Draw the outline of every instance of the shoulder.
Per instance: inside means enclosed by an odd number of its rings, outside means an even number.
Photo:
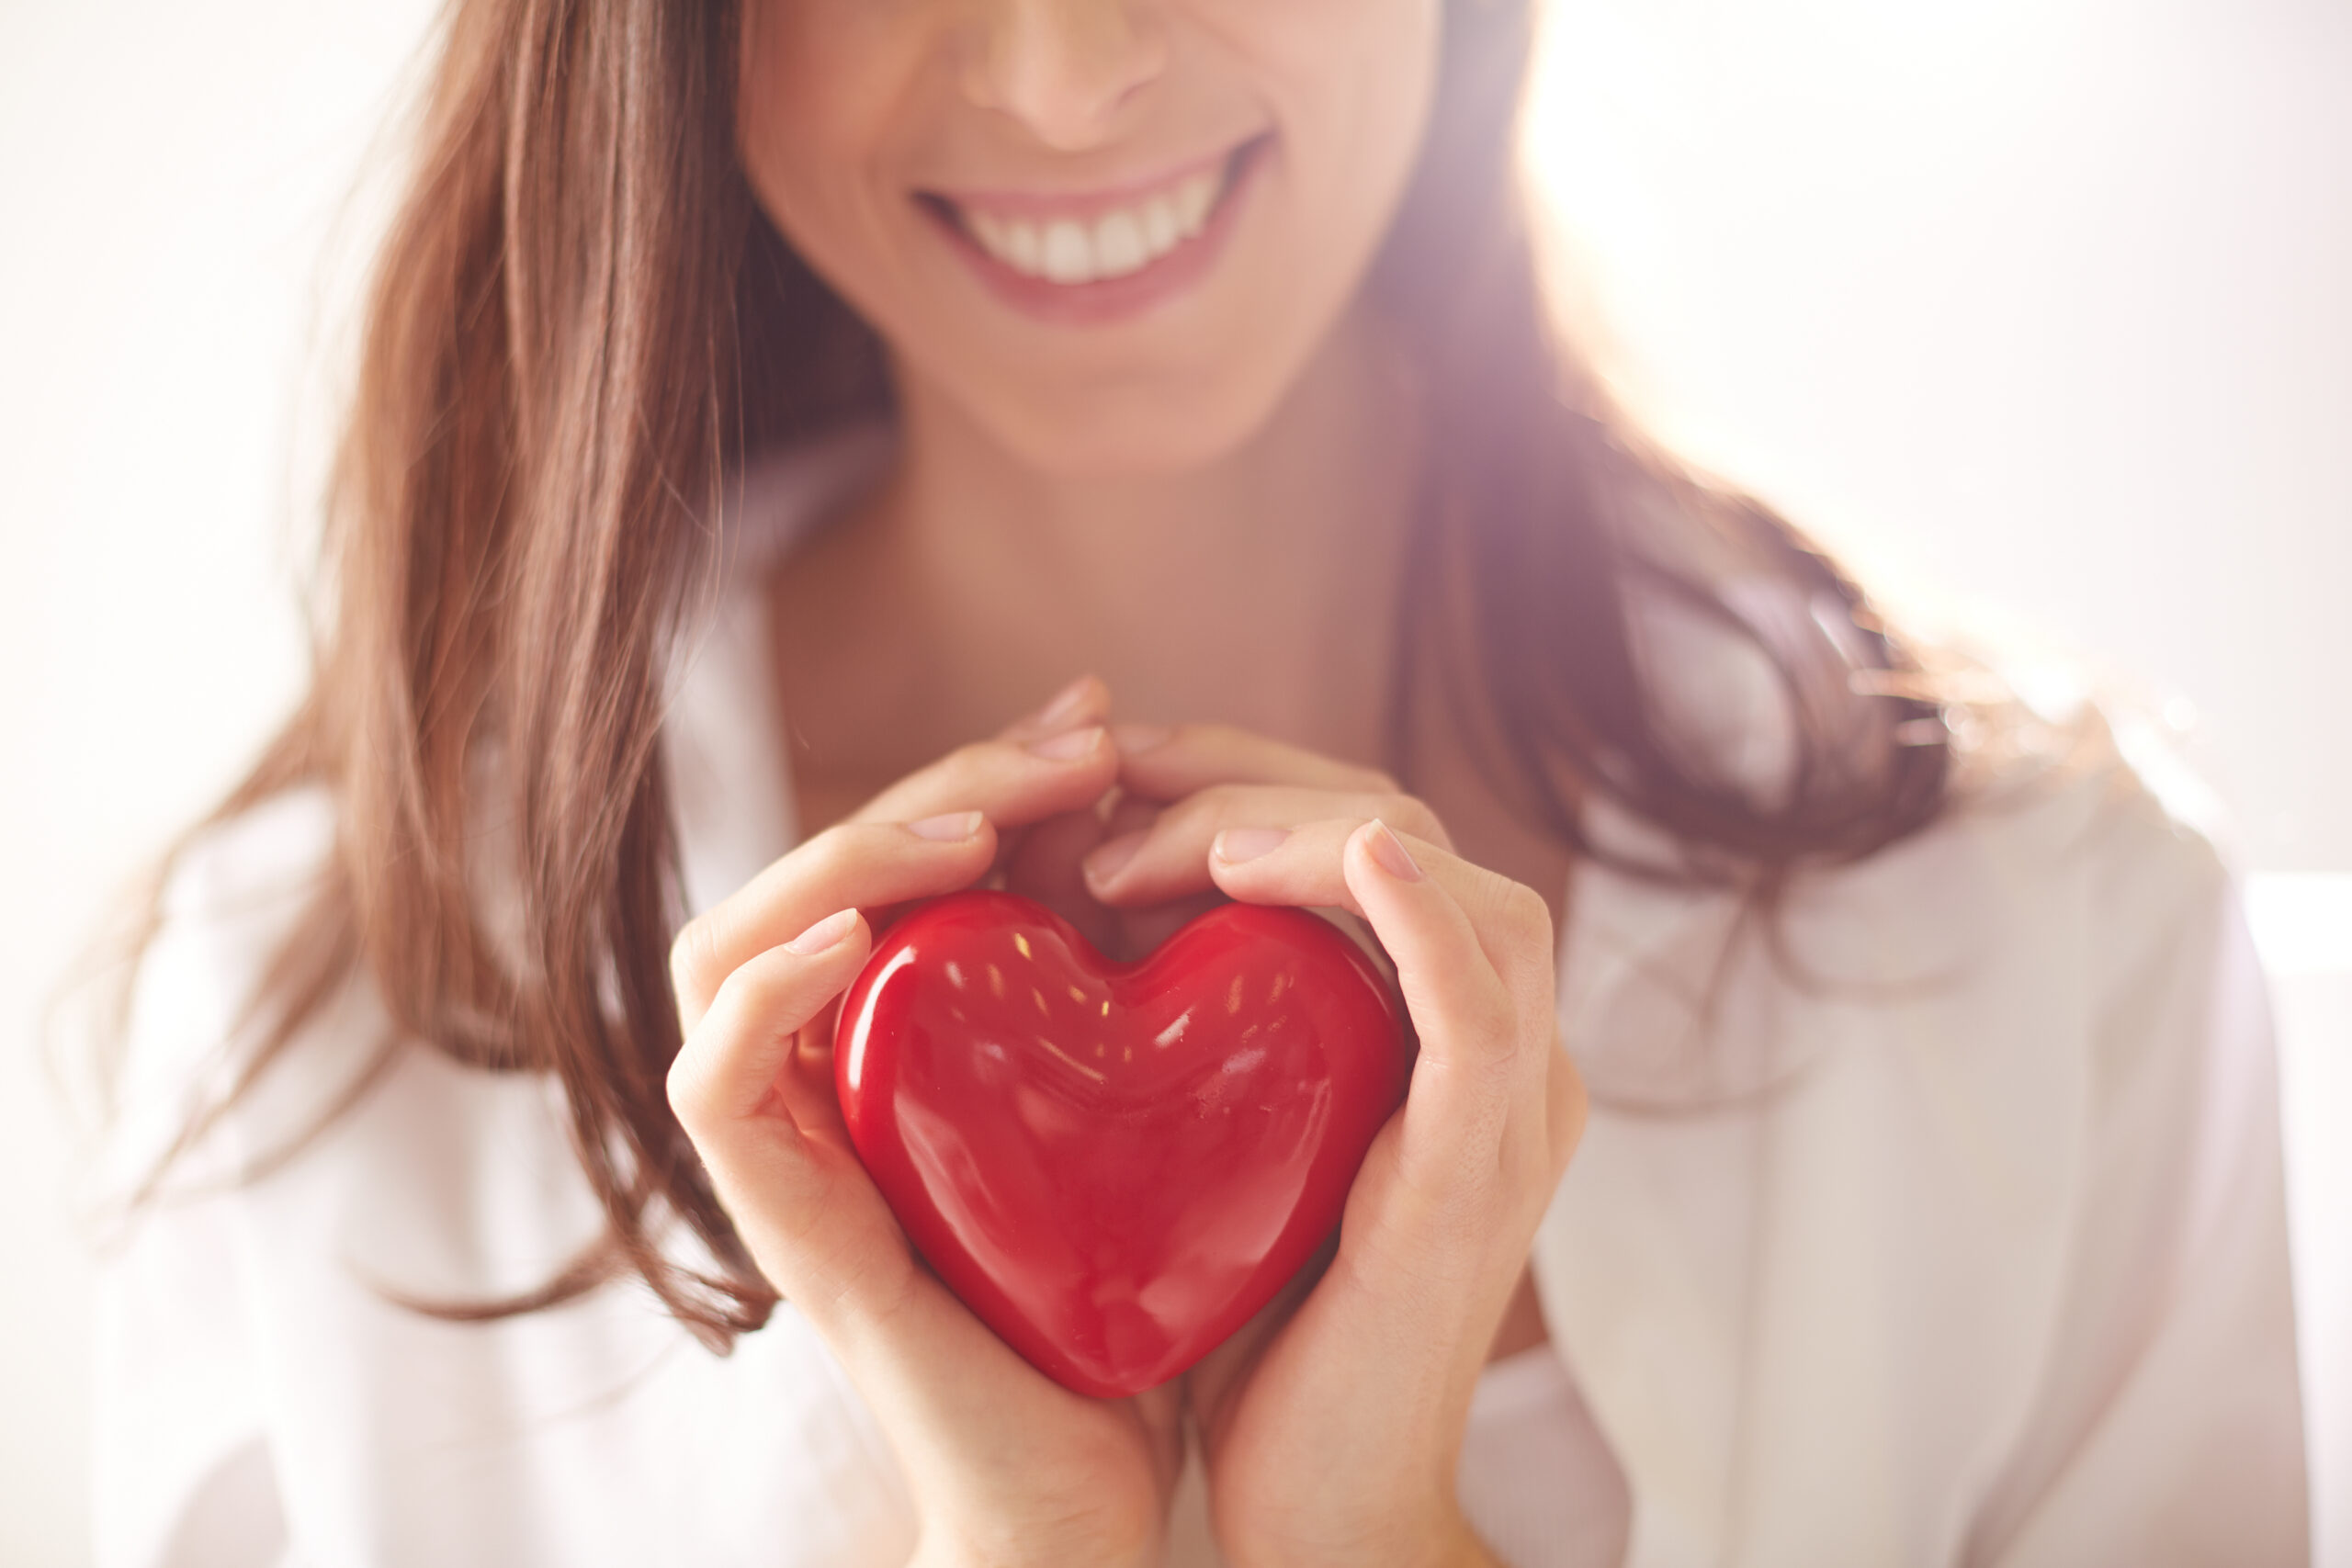
[[[350,1267],[420,1299],[493,1299],[537,1288],[601,1235],[603,1220],[571,1144],[563,1086],[550,1075],[471,1066],[403,1029],[360,952],[339,862],[338,806],[325,789],[304,788],[273,796],[200,831],[174,857],[136,977],[103,1175],[121,1197],[150,1191],[169,1201],[141,1206],[147,1218],[221,1195],[256,1226],[251,1245],[277,1259],[289,1280]]]
[[[2154,953],[2196,945],[2200,963],[2213,960],[2231,923],[2242,924],[2239,885],[2229,854],[2230,827],[2218,799],[2178,753],[2172,736],[2146,714],[2116,702],[2030,705],[2012,697],[1958,757],[1951,801],[1944,818],[1909,842],[1891,846],[1883,867],[1865,863],[1826,881],[1826,897],[1846,882],[1864,899],[1924,898],[1945,923],[1969,931],[1974,946],[2046,943],[2080,960],[2075,977],[2086,1006],[2104,1008]]]
[[[322,786],[285,791],[198,831],[172,859],[161,897],[159,942],[199,942],[217,956],[271,944],[284,936],[302,906],[316,895],[332,869],[337,813],[331,795]]]
[[[816,1336],[788,1310],[727,1359],[704,1355],[649,1292],[616,1279],[563,1305],[478,1323],[451,1323],[416,1303],[474,1314],[540,1291],[600,1241],[607,1214],[580,1166],[562,1085],[547,1073],[493,1073],[397,1037],[373,981],[355,968],[266,1063],[255,1057],[288,947],[311,934],[322,897],[336,895],[338,809],[323,790],[279,795],[202,831],[175,856],[138,978],[113,1156],[140,1181],[200,1111],[226,1104],[108,1248],[97,1286],[98,1477],[119,1561],[146,1561],[144,1541],[188,1538],[220,1545],[250,1507],[256,1531],[290,1532],[301,1560],[477,1561],[484,1541],[546,1542],[548,1560],[580,1562],[713,1555],[756,1538],[799,1562],[834,1548],[903,1558],[910,1529],[880,1434]],[[763,1484],[684,1517],[645,1500],[693,1496],[715,1475],[747,1474],[748,1454]]]
[[[140,956],[130,1022],[129,1068],[134,1079],[185,1076],[207,1044],[222,1042],[260,988],[263,974],[327,883],[334,853],[335,809],[325,789],[303,789],[279,795],[199,830],[170,857],[158,897],[152,934]]]
[[[1814,1049],[1793,1034],[1820,1038],[1825,1015],[1878,1021],[1917,1041],[1941,1039],[1957,1053],[1997,1019],[2030,1016],[2037,1035],[2068,1021],[2077,1065],[2099,1033],[2096,1019],[2126,1005],[2153,965],[2188,965],[2211,973],[2233,962],[2233,938],[2243,921],[2222,812],[2157,727],[2125,708],[2086,702],[2031,706],[1987,672],[1976,692],[1984,723],[1959,723],[1951,800],[1933,823],[1860,861],[1798,872],[1774,901],[1726,888],[1673,886],[1589,862],[1577,872],[1570,939],[1562,954],[1562,1008],[1570,1040],[1584,1040],[1598,1089],[1623,1076],[1670,1099],[1652,1042],[1664,1032],[1691,1043],[1672,1072],[1687,1077],[1697,1061],[1715,1089],[1751,1087]],[[1657,836],[1628,814],[1602,807],[1594,825],[1599,837],[1653,861]]]
[[[1538,1280],[1655,1528],[1711,1531],[1736,1511],[1709,1491],[1727,1473],[1789,1506],[1754,1525],[1809,1560],[1893,1561],[1931,1556],[1923,1533],[1977,1517],[1998,1541],[2031,1510],[2090,1522],[2071,1540],[2104,1543],[2018,1561],[2148,1561],[2119,1543],[2158,1497],[2278,1500],[2298,1472],[2276,1089],[2266,1005],[2219,829],[2171,760],[2125,716],[2086,706],[2035,745],[1975,755],[1942,818],[1864,860],[1800,876],[1773,909],[1727,892],[1666,887],[1589,865],[1579,870],[1563,970],[1564,1035],[1592,1084],[1595,1113],[1535,1247]],[[1816,1504],[1858,1474],[1909,1505],[1880,1517]]]
[[[336,807],[325,788],[307,787],[281,793],[198,831],[174,853],[164,872],[150,936],[137,957],[114,1092],[115,1117],[107,1151],[109,1169],[125,1178],[164,1153],[213,1108],[238,1100],[243,1128],[220,1127],[182,1153],[207,1175],[227,1175],[248,1152],[238,1149],[265,1120],[300,1121],[322,1089],[296,1086],[292,1070],[241,1091],[258,1070],[271,1017],[272,994],[302,939],[323,940],[322,901],[332,894],[336,852]],[[362,986],[337,986],[302,1032],[318,1046],[305,1054],[342,1066],[356,1055],[358,1036],[381,1039],[381,1011]]]

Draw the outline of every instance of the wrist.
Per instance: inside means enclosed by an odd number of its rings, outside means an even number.
[[[1441,1555],[1433,1560],[1443,1568],[1500,1568],[1498,1562],[1457,1510],[1452,1537]]]
[[[1035,1535],[1006,1537],[927,1529],[922,1529],[906,1568],[1159,1568],[1161,1558],[1159,1541],[1152,1540],[1125,1546],[1098,1542],[1045,1542]]]
[[[1412,1518],[1399,1521],[1393,1514],[1381,1524],[1315,1531],[1318,1541],[1346,1540],[1350,1544],[1334,1551],[1322,1545],[1308,1548],[1298,1536],[1219,1542],[1234,1568],[1499,1568],[1499,1564],[1450,1499],[1444,1507],[1416,1511]]]

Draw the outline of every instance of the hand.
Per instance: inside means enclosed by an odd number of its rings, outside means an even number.
[[[917,1562],[1102,1564],[1158,1562],[1182,1451],[1180,1393],[1174,1384],[1115,1403],[1088,1399],[1050,1382],[1006,1347],[923,1268],[850,1145],[835,1094],[831,1043],[836,1002],[871,950],[866,910],[956,890],[986,874],[1000,846],[998,833],[1082,807],[1105,794],[1116,760],[1099,722],[1108,694],[1091,682],[1078,710],[964,750],[892,786],[848,821],[814,836],[680,933],[672,960],[685,1040],[669,1077],[669,1098],[755,1263],[833,1349],[888,1433],[912,1489],[921,1527]]]
[[[1081,868],[1098,847],[1151,825],[1162,803],[1115,791],[1107,797],[1001,836],[998,858],[1000,884],[1005,890],[1036,900],[1065,919],[1100,952],[1115,961],[1131,962],[1144,958],[1192,919],[1227,899],[1204,881],[1189,895],[1159,904],[1130,903],[1115,908],[1098,900]]]
[[[1191,726],[1165,736],[1123,730],[1122,786],[1137,797],[1172,802],[1148,829],[1102,845],[1088,863],[1090,886],[1109,904],[1164,900],[1212,886],[1241,902],[1345,908],[1366,920],[1389,955],[1421,1044],[1405,1104],[1376,1136],[1347,1199],[1336,1249],[1319,1278],[1305,1272],[1275,1304],[1188,1374],[1189,1401],[1200,1424],[1215,1533],[1237,1566],[1483,1562],[1452,1491],[1473,1390],[1543,1214],[1583,1130],[1587,1098],[1555,1032],[1552,926],[1546,901],[1526,887],[1455,857],[1442,823],[1385,776],[1232,730]]]

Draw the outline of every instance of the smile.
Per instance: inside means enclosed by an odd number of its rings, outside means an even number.
[[[977,206],[957,209],[957,215],[966,229],[991,256],[1025,275],[1069,286],[1125,276],[1140,270],[1175,249],[1183,240],[1198,236],[1224,187],[1222,169],[1196,173],[1138,199],[1121,204],[1090,219],[1069,216],[1041,220]]]
[[[1226,153],[1140,187],[1085,195],[924,193],[918,199],[959,243],[957,247],[1001,296],[1036,314],[1092,319],[1132,313],[1187,285],[1204,271],[1248,175],[1271,139],[1261,135]]]

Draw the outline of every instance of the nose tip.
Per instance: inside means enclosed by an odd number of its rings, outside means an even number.
[[[1169,54],[1165,28],[1135,0],[1001,0],[991,6],[966,60],[965,88],[973,103],[1016,118],[1045,143],[1059,151],[1076,151],[1095,144],[1116,128],[1119,110],[1165,69]]]

